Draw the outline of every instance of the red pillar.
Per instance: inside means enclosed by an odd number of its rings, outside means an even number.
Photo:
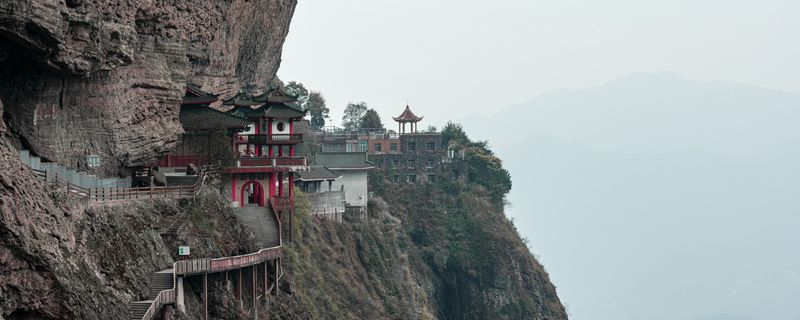
[[[290,172],[288,174],[288,195],[290,199],[293,199],[293,185],[294,187],[293,178],[293,174],[294,173]]]
[[[232,199],[231,197],[232,201],[233,202],[237,200],[236,195],[236,173],[233,173],[231,174],[232,178]],[[240,202],[240,206],[242,205]]]
[[[284,196],[283,179],[283,173],[278,173],[278,195],[279,197],[283,197]]]

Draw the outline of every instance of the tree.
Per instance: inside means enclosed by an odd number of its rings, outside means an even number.
[[[372,132],[381,132],[386,131],[382,123],[379,115],[376,110],[369,108],[364,114],[361,119],[360,124],[360,128]]]
[[[450,147],[463,146],[469,143],[470,141],[467,135],[460,124],[455,123],[448,121],[446,125],[443,127],[441,132],[443,144]]]
[[[327,108],[325,99],[320,92],[315,91],[311,91],[307,100],[303,108],[308,111],[310,119],[311,126],[317,129],[321,128],[325,126],[326,120],[324,119],[328,119],[330,110]]]
[[[368,109],[368,105],[363,101],[358,103],[350,103],[345,107],[344,114],[342,120],[342,125],[347,132],[357,131],[361,123],[361,120]]]
[[[502,201],[505,195],[510,191],[512,184],[511,178],[509,172],[502,167],[502,162],[500,158],[496,156],[490,148],[487,141],[471,141],[460,124],[448,122],[441,131],[443,144],[454,150],[464,150],[466,154],[467,171],[469,180],[485,187],[490,193],[494,200]]]
[[[298,105],[303,106],[309,98],[309,92],[302,83],[294,81],[290,81],[287,85],[284,86],[285,91],[290,94],[297,96],[298,100],[297,101]]]
[[[328,119],[330,110],[327,108],[325,99],[320,92],[308,90],[303,84],[295,81],[291,81],[285,86],[285,90],[289,93],[298,97],[297,105],[308,112],[309,119],[312,127],[318,129],[324,126],[326,122],[325,119]]]

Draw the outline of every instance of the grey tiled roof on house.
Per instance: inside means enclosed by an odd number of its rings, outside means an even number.
[[[369,169],[374,169],[374,163],[367,161],[367,152],[327,152],[325,153],[321,152],[316,154],[316,164],[334,170],[346,170]]]
[[[322,166],[312,166],[309,171],[299,172],[295,173],[299,176],[297,180],[304,181],[317,181],[334,180],[340,178],[341,174],[337,174]]]
[[[185,95],[182,101],[182,105],[207,105],[217,101],[219,99],[218,96],[201,90],[199,86],[192,83],[186,83]]]
[[[209,107],[182,107],[179,116],[179,120],[183,128],[187,130],[219,129],[238,128],[242,128],[254,122],[251,121],[251,120],[222,112]]]

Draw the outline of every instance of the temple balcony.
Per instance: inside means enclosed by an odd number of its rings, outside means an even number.
[[[303,141],[303,134],[241,134],[237,135],[236,144],[246,144],[263,145],[267,144],[272,145],[290,145],[301,144]]]
[[[241,157],[237,162],[237,167],[267,167],[290,166],[308,166],[306,157]]]

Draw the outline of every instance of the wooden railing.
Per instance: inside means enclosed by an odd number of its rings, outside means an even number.
[[[42,178],[46,185],[50,185],[59,188],[66,188],[67,191],[74,195],[84,198],[88,198],[90,193],[91,193],[91,189],[83,188],[71,183],[63,178],[63,177],[56,174],[48,174],[48,172],[44,170],[39,170],[31,168],[32,172],[38,177]]]
[[[154,319],[157,313],[163,306],[176,303],[176,294],[175,281],[175,277],[173,274],[173,288],[161,291],[157,295],[153,300],[147,311],[143,316],[142,319]]]
[[[133,188],[116,188],[118,187],[88,189],[90,193],[88,197],[90,202],[107,202],[137,200],[159,198],[175,198],[173,199],[189,198],[195,196],[199,190],[200,185],[198,180],[195,184],[187,186],[145,187]]]
[[[173,288],[161,291],[153,301],[143,319],[149,320],[154,318],[155,314],[165,305],[176,303],[175,280],[177,276],[220,272],[238,269],[277,259],[283,257],[282,248],[282,237],[278,246],[268,248],[264,248],[256,252],[242,255],[216,258],[203,258],[178,261],[173,263]],[[278,264],[280,267],[280,274],[269,288],[265,288],[266,294],[270,293],[273,290],[277,290],[275,286],[284,275],[282,264]],[[281,230],[281,222],[274,210],[272,216],[278,225],[278,230]]]
[[[304,157],[243,157],[239,159],[238,164],[239,167],[266,167],[273,166],[271,167],[280,166],[307,166],[307,159]]]
[[[236,138],[236,143],[243,144],[254,144],[258,145],[263,144],[298,144],[303,142],[302,134],[239,134]]]
[[[136,188],[128,187],[85,188],[73,184],[59,176],[43,170],[31,169],[34,174],[44,180],[45,184],[63,188],[72,194],[85,199],[89,202],[112,202],[161,198],[170,198],[177,199],[194,197],[198,193],[204,178],[204,174],[197,175],[197,180],[193,185],[187,186],[143,187]]]

